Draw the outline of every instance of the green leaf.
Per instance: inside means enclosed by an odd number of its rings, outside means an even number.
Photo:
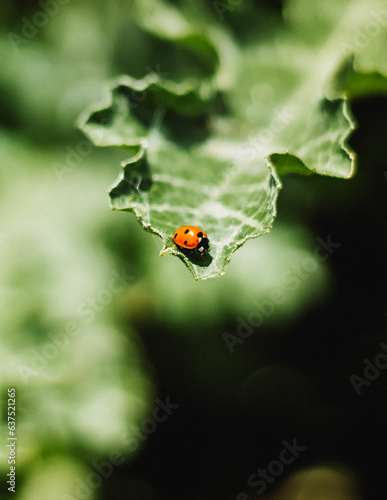
[[[336,63],[337,73],[330,81],[327,87],[328,93],[337,96],[344,94],[349,99],[378,94],[387,94],[387,61],[385,49],[387,42],[387,14],[386,3],[382,0],[357,0],[338,2],[334,0],[326,0],[323,9],[316,9],[322,23],[328,26],[335,24],[336,30],[330,41],[331,49],[331,61]],[[304,19],[309,18],[310,12],[316,5],[305,0],[295,0],[289,4],[293,6],[293,19],[298,16]],[[301,8],[305,15],[299,16]]]
[[[205,2],[182,2],[179,8],[161,0],[137,2],[134,10],[136,22],[153,39],[157,37],[181,53],[176,59],[178,76],[187,50],[201,62],[204,71],[194,73],[196,78],[182,79],[177,83],[153,74],[141,80],[123,77],[114,82],[109,100],[97,110],[93,110],[83,119],[81,127],[98,146],[122,146],[127,154],[122,173],[110,192],[113,209],[133,212],[146,230],[161,237],[163,241],[162,255],[176,254],[198,280],[222,275],[234,252],[246,241],[269,232],[276,214],[276,201],[280,184],[278,174],[320,174],[344,178],[353,176],[355,155],[348,146],[347,139],[355,124],[344,95],[352,85],[354,95],[364,83],[359,80],[359,73],[348,57],[348,47],[354,47],[354,37],[367,9],[365,0],[359,0],[313,4],[304,0],[289,0],[284,11],[285,23],[267,31],[260,37],[248,37],[239,45],[211,11]],[[187,224],[199,226],[209,235],[211,248],[209,254],[201,259],[183,255],[173,243],[172,236],[177,228]],[[380,50],[372,48],[375,72],[382,63]],[[379,88],[385,84],[373,74],[369,87]],[[358,49],[354,60],[364,64]],[[382,5],[376,0],[371,2],[375,8]]]
[[[336,92],[343,92],[349,100],[366,96],[387,94],[387,77],[376,70],[367,72],[356,71],[354,65],[354,57],[350,57],[344,61],[337,72],[333,85]]]
[[[306,115],[303,120],[296,119],[290,128],[283,132],[283,137],[287,136],[288,143],[292,145],[292,150],[297,160],[287,162],[287,173],[304,173],[301,165],[316,173],[337,177],[348,178],[353,175],[355,155],[347,144],[347,139],[355,125],[345,100],[339,99],[332,101],[325,99],[319,102],[318,107]],[[271,154],[272,161],[276,156]],[[274,166],[278,166],[274,159]]]
[[[278,154],[274,153],[269,158],[271,163],[275,168],[279,175],[285,175],[291,173],[296,173],[302,175],[308,175],[312,174],[312,171],[306,167],[306,165],[296,156],[288,153]]]
[[[134,14],[138,25],[143,29],[157,37],[171,42],[188,53],[197,57],[201,63],[203,74],[212,74],[216,72],[219,62],[219,55],[218,51],[214,46],[202,22],[194,20],[192,11],[188,20],[180,10],[173,7],[164,2],[153,2],[153,0],[136,0]]]
[[[240,162],[237,166],[234,162],[221,157],[221,145],[207,143],[207,148],[213,148],[212,154],[201,147],[193,147],[188,152],[184,149],[165,142],[155,147],[151,144],[147,150],[142,149],[139,154],[124,166],[124,174],[110,192],[113,209],[134,211],[145,228],[162,237],[164,245],[161,255],[174,254],[183,260],[196,279],[204,279],[224,274],[224,269],[231,257],[232,253],[248,239],[259,236],[269,231],[275,214],[275,203],[279,184],[273,171],[269,170],[264,160],[258,165],[254,162]],[[195,259],[189,258],[178,250],[172,240],[172,236],[176,229],[189,222],[202,228],[210,235],[211,252],[203,257]],[[177,168],[180,176],[175,176]]]
[[[201,96],[200,90],[181,86],[175,88],[175,95],[170,90],[169,85],[153,81],[142,82],[132,85],[131,79],[121,79],[119,85],[114,88],[110,105],[90,115],[83,126],[84,131],[100,145],[123,145],[135,154],[123,165],[124,171],[110,192],[113,209],[134,212],[145,229],[161,237],[164,244],[161,255],[173,254],[183,260],[196,279],[204,279],[222,275],[233,253],[248,239],[256,237],[268,232],[275,216],[275,203],[280,185],[273,169],[263,157],[260,161],[247,158],[242,144],[224,140],[214,135],[210,136],[205,123],[210,109],[216,110],[217,102],[216,95],[206,101]],[[172,239],[173,234],[177,228],[186,224],[201,226],[210,238],[211,251],[201,258],[188,257],[178,250]],[[134,92],[140,89],[143,94],[137,103],[133,98]],[[142,106],[133,106],[140,101]],[[148,126],[151,132],[146,136]]]

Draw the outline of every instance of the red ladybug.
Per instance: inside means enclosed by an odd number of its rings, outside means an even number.
[[[180,250],[189,253],[193,253],[201,256],[205,254],[209,249],[209,241],[206,233],[199,228],[194,226],[182,226],[174,232],[173,240]]]

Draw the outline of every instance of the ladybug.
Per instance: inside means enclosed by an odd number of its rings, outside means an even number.
[[[202,256],[209,250],[209,241],[206,233],[199,228],[194,226],[183,226],[176,230],[173,237],[173,240],[180,250],[186,253],[191,254]]]

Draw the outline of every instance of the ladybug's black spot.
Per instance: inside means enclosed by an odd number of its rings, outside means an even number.
[[[189,231],[189,229],[186,229],[184,233],[185,234],[187,234]]]
[[[203,233],[202,232],[198,232],[197,235],[200,239],[201,238],[203,237]]]
[[[186,241],[184,241],[184,245],[187,245],[188,242]]]
[[[177,236],[177,233],[175,233],[174,238],[175,240]]]

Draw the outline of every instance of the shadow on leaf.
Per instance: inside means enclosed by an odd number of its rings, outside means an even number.
[[[213,259],[213,257],[208,253],[202,256],[196,254],[191,250],[187,252],[182,251],[183,254],[194,264],[201,267],[207,267],[212,263]]]

